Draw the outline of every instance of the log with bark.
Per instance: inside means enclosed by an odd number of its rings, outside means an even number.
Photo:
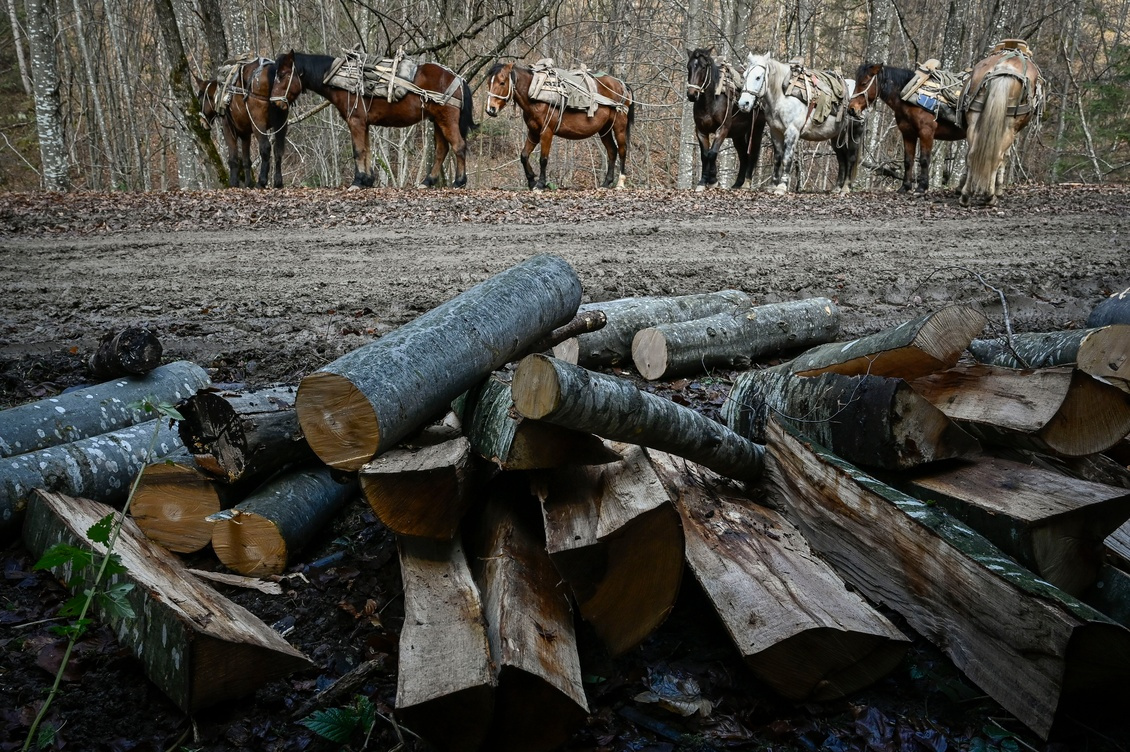
[[[160,363],[163,347],[154,333],[143,327],[129,327],[118,332],[108,332],[101,339],[97,348],[88,361],[88,367],[92,376],[100,381],[124,376],[143,375],[155,369]]]
[[[842,579],[811,550],[798,530],[781,515],[738,494],[711,471],[660,452],[648,452],[681,514],[686,538],[686,561],[748,666],[764,682],[786,698],[799,702],[834,700],[866,687],[891,671],[905,655],[909,641],[893,624],[843,583]]]
[[[504,271],[372,343],[350,353],[301,380],[296,406],[301,426],[312,449],[328,465],[353,472],[446,409],[451,401],[577,313],[582,287],[573,269],[560,257],[539,255]]]
[[[179,431],[183,442],[203,469],[228,483],[261,482],[285,466],[312,460],[314,456],[302,434],[294,407],[295,387],[284,386],[244,393],[224,392],[212,389],[198,391],[177,407],[185,419],[179,423]]]
[[[683,536],[678,515],[642,447],[616,443],[609,446],[624,458],[620,461],[598,466],[569,466],[537,476],[534,485],[541,501],[546,547],[554,564],[573,592],[582,617],[589,622],[611,655],[618,655],[634,647],[665,620],[677,598],[683,570]]]
[[[399,639],[396,703],[396,713],[407,727],[443,751],[474,752],[481,747],[493,715],[495,678],[482,603],[460,542],[402,538],[398,540],[404,595],[404,623]]]
[[[735,381],[722,413],[729,427],[752,441],[764,443],[769,415],[788,423],[849,461],[877,469],[900,470],[939,460],[970,455],[979,450],[979,443],[903,380],[869,375],[855,376],[827,373],[812,377],[800,377],[778,367],[742,373]]]
[[[765,447],[744,439],[725,426],[674,402],[641,391],[628,381],[592,371],[541,355],[532,355],[522,360],[514,375],[512,393],[516,408],[523,416],[599,435],[611,440],[635,443],[673,453],[691,459],[724,475],[741,480],[751,480],[760,476]]]
[[[1122,291],[1111,295],[1095,307],[1089,315],[1085,325],[1090,328],[1107,326],[1114,324],[1130,324],[1130,287]]]
[[[154,420],[105,434],[4,459],[0,464],[0,540],[6,540],[18,532],[25,510],[36,489],[41,489],[82,496],[109,504],[119,504],[126,499],[133,480],[146,464],[182,448],[178,435],[165,421]],[[149,449],[152,444],[154,453],[149,457]]]
[[[139,402],[148,399],[161,403],[175,403],[209,384],[211,380],[203,369],[189,361],[178,361],[158,368],[143,376],[122,378],[0,411],[0,457],[13,456],[92,437],[152,419],[154,414],[145,410]]]
[[[863,595],[900,613],[915,630],[941,648],[967,677],[1042,738],[1047,737],[1059,715],[1073,705],[1126,697],[1125,678],[1130,667],[1130,631],[1019,566],[987,540],[944,512],[885,485],[784,426],[771,422],[767,472],[774,497],[789,508],[809,544]]]
[[[631,354],[636,370],[647,380],[666,379],[716,368],[748,368],[755,359],[788,350],[810,347],[833,340],[839,331],[839,309],[828,298],[813,298],[719,313],[705,318],[659,325],[639,330],[632,339]]]
[[[103,584],[129,583],[135,586],[124,596],[136,616],[131,618],[101,609],[95,599],[97,616],[113,630],[122,646],[140,660],[148,677],[184,712],[190,714],[218,702],[243,697],[267,682],[314,665],[251,612],[233,603],[186,571],[178,559],[147,539],[128,518],[113,548],[127,571],[107,578]],[[85,531],[114,510],[96,502],[55,493],[40,492],[30,505],[24,529],[24,542],[35,557],[59,543],[91,550],[100,556],[105,547],[88,539]],[[66,563],[51,570],[58,577],[80,577],[79,591],[91,585],[95,570],[89,566],[76,573]]]
[[[968,348],[976,360],[982,364],[1012,368],[1030,369],[1056,366],[1073,365],[1079,370],[1125,391],[1130,391],[1130,325],[1112,325],[1099,328],[1042,333],[1013,334],[1011,346],[1003,339],[979,339],[972,342]]]
[[[1062,367],[1026,371],[982,365],[960,367],[916,379],[912,386],[962,428],[985,443],[1016,447],[1068,456],[1079,456],[1101,452],[1119,442],[1130,430],[1130,395],[1075,369]]]
[[[281,474],[265,484],[239,504],[212,516],[214,523],[212,542],[217,557],[229,569],[245,575],[261,576],[280,573],[286,568],[289,558],[310,541],[314,536],[345,504],[356,489],[355,478],[340,483],[328,467],[315,467]]]
[[[586,304],[579,308],[582,313],[589,311],[603,311],[608,322],[601,330],[566,340],[553,348],[553,356],[570,363],[590,367],[620,364],[630,362],[633,336],[640,330],[657,325],[702,318],[719,313],[736,311],[749,308],[753,301],[747,294],[737,290],[723,290],[717,292],[670,297],[641,297]]]

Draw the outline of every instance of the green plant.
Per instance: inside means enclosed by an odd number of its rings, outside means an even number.
[[[300,721],[301,724],[328,740],[344,745],[350,741],[357,731],[364,732],[366,745],[375,724],[377,713],[373,703],[366,697],[358,695],[351,706],[329,709],[315,712]]]

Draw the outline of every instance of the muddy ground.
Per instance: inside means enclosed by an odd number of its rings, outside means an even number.
[[[187,358],[209,368],[216,382],[255,386],[297,379],[536,252],[560,254],[576,268],[588,301],[740,288],[764,303],[824,295],[842,307],[844,337],[863,335],[956,301],[985,307],[995,332],[1003,329],[1002,293],[1015,331],[1078,327],[1102,297],[1130,286],[1130,186],[1012,188],[998,209],[963,210],[950,195],[913,198],[878,192],[839,198],[810,194],[780,198],[752,192],[509,192],[284,190],[126,195],[0,194],[0,406],[9,406],[85,382],[84,359],[105,331],[142,324],[159,334],[167,360]],[[795,707],[775,699],[743,670],[694,586],[688,583],[672,620],[641,648],[614,662],[589,649],[586,670],[593,715],[569,748],[610,750],[743,747],[753,749],[1007,749],[1045,746],[963,680],[938,652],[919,639],[904,666],[869,693],[827,706]],[[297,626],[289,638],[317,662],[318,670],[270,685],[245,702],[185,719],[153,688],[109,636],[96,631],[87,639],[80,668],[54,713],[57,749],[332,749],[291,718],[297,706],[363,659],[385,660],[388,669],[364,690],[386,715],[394,698],[399,585],[394,543],[359,500],[293,568],[309,581],[290,580],[284,597],[229,593],[271,623],[288,619]],[[32,568],[18,542],[5,548],[0,617],[0,739],[22,740],[32,708],[49,682],[53,639],[36,620],[50,616],[61,601],[60,590]],[[719,704],[711,719],[686,721],[652,708],[644,709],[688,736],[674,742],[623,718],[621,711],[652,677],[681,673],[697,677],[704,694]],[[1064,728],[1057,749],[1118,749],[1125,740],[1088,722]],[[691,403],[716,399],[732,374],[721,372],[704,381],[658,387],[684,389]],[[391,749],[398,743],[390,725],[380,719],[369,749]],[[356,616],[370,598],[380,610],[376,620]],[[340,550],[341,559],[312,569],[309,564]]]

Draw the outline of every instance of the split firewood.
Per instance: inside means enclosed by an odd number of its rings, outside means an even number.
[[[966,676],[1043,739],[1047,737],[1061,711],[1071,704],[1121,695],[1130,666],[1130,631],[1017,565],[990,542],[942,510],[896,491],[774,421],[769,426],[767,473],[774,498],[788,507],[809,544],[863,595],[898,611],[914,630],[939,646]]]
[[[302,434],[294,407],[295,387],[276,387],[247,393],[222,392],[212,389],[200,390],[177,407],[185,419],[178,424],[183,442],[203,469],[228,483],[260,482],[286,466],[313,460],[314,456]]]
[[[516,408],[523,416],[599,435],[611,440],[635,443],[673,453],[698,462],[724,475],[741,480],[751,480],[760,476],[764,447],[743,438],[726,427],[692,410],[660,397],[643,392],[626,380],[594,372],[541,355],[532,355],[523,359],[514,375],[512,393]]]
[[[286,568],[289,558],[304,546],[345,504],[356,489],[355,481],[339,482],[329,468],[319,467],[285,473],[271,480],[239,504],[212,516],[214,523],[212,542],[216,555],[226,567],[241,574],[259,576],[280,573]]]
[[[1012,346],[1000,339],[975,339],[968,349],[977,361],[986,365],[1027,369],[1069,365],[1073,365],[1079,370],[1125,391],[1130,391],[1130,325],[1123,324],[1090,329],[1057,332],[1016,334],[1012,338]]]
[[[891,671],[901,661],[910,642],[899,630],[855,592],[848,590],[841,578],[811,550],[798,530],[778,513],[737,495],[712,471],[653,450],[649,453],[670,494],[675,498],[685,531],[687,564],[708,597],[747,665],[758,677],[784,697],[798,702],[834,700],[864,688]]]
[[[1079,456],[1101,452],[1119,442],[1130,430],[1130,395],[1075,369],[1051,368],[1028,371],[978,365],[961,367],[915,379],[912,386],[962,428],[985,443],[1024,448],[1068,456]]]
[[[125,376],[146,374],[156,368],[160,363],[163,347],[154,333],[144,327],[129,327],[117,333],[109,332],[102,337],[97,348],[88,360],[88,367],[94,379],[105,380]]]
[[[232,602],[187,572],[177,558],[148,540],[129,519],[125,519],[114,549],[126,571],[107,580],[108,584],[127,582],[135,586],[124,597],[138,616],[133,618],[101,609],[95,599],[99,619],[114,631],[123,647],[140,660],[148,677],[184,712],[190,714],[218,702],[243,697],[268,682],[314,665],[251,612]],[[42,491],[31,504],[24,528],[24,542],[33,555],[40,556],[57,542],[88,549],[101,556],[105,547],[88,539],[86,531],[113,510],[96,502]],[[77,572],[62,564],[51,571],[58,577],[80,577],[79,591],[89,586],[95,572],[90,566]]]
[[[8,458],[0,463],[0,540],[7,540],[18,532],[26,507],[37,489],[61,492],[115,505],[126,500],[132,482],[148,461],[166,456],[182,447],[175,429],[169,427],[168,422],[154,420],[101,435]],[[157,437],[152,457],[146,456],[156,431]]]
[[[1081,597],[1083,601],[1116,622],[1130,628],[1130,573],[1109,564],[1103,564],[1093,584]]]
[[[283,591],[281,585],[277,582],[270,582],[257,578],[226,573],[195,569],[187,569],[188,572],[201,579],[229,586],[254,590],[271,595],[281,595]]]
[[[767,423],[771,415],[779,421],[786,422],[848,461],[877,469],[897,470],[945,459],[970,455],[979,449],[979,443],[903,380],[870,375],[854,376],[826,373],[813,377],[800,377],[777,368],[742,373],[735,381],[722,413],[730,428],[752,441],[765,443]]]
[[[553,562],[574,593],[582,617],[589,622],[611,655],[618,655],[634,647],[664,621],[674,605],[679,589],[683,568],[683,536],[678,515],[642,447],[614,443],[609,447],[624,457],[619,461],[598,466],[568,466],[537,476],[534,485],[541,502],[547,549]]]
[[[917,473],[906,480],[907,490],[922,500],[939,503],[949,512],[969,525],[1019,562],[1062,590],[1078,597],[1094,582],[1101,565],[1104,539],[1130,518],[1130,490],[1071,478],[1065,475],[1006,460],[987,457],[973,462]]]
[[[1105,549],[1104,553],[1106,558],[1124,571],[1130,572],[1130,520],[1119,527],[1104,540]]]
[[[1086,320],[1086,326],[1091,328],[1100,327],[1116,324],[1130,324],[1130,287],[1125,290],[1113,294],[1096,306]]]
[[[530,346],[529,353],[535,353],[548,351],[565,341],[583,334],[598,331],[607,325],[607,316],[603,310],[586,310],[580,312],[568,323],[552,331],[542,339]]]
[[[605,327],[597,331],[566,340],[553,348],[553,356],[570,363],[590,367],[630,362],[633,338],[639,330],[657,325],[703,318],[719,313],[747,309],[752,305],[752,300],[747,294],[737,290],[723,290],[717,292],[670,297],[641,297],[586,304],[579,308],[582,313],[596,310],[603,311],[607,318]]]
[[[636,370],[647,380],[666,379],[692,373],[700,373],[712,368],[748,368],[755,359],[787,350],[810,347],[833,340],[839,331],[839,309],[828,298],[814,298],[723,312],[700,319],[664,324],[639,330],[632,339],[631,354]]]
[[[312,449],[328,466],[356,471],[381,451],[386,451],[441,412],[458,396],[576,314],[582,288],[574,270],[559,256],[538,255],[495,276],[411,322],[346,355],[302,380],[295,405],[303,431]]]
[[[406,726],[445,752],[474,752],[480,748],[491,724],[496,680],[481,599],[460,542],[402,538],[398,539],[404,594],[404,623],[400,634],[397,678],[396,713]]]
[[[0,411],[0,457],[8,457],[89,438],[152,419],[155,415],[144,410],[140,402],[147,399],[160,403],[175,403],[209,384],[211,380],[203,369],[189,361],[178,361],[158,368],[143,376],[122,378]]]

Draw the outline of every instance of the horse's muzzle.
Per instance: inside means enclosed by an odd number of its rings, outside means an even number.
[[[749,113],[754,109],[756,102],[756,98],[744,92],[738,100],[738,107],[742,112]]]
[[[491,117],[497,116],[499,112],[499,108],[490,107],[492,106],[488,105],[484,108],[486,114]]]

